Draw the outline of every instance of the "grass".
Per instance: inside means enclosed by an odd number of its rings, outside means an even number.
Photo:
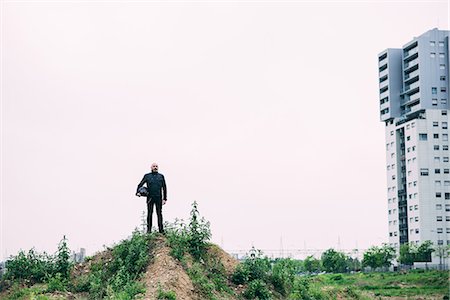
[[[405,273],[392,272],[378,273],[335,274],[325,274],[312,277],[312,285],[322,290],[328,290],[332,289],[345,291],[342,289],[351,288],[352,293],[360,294],[369,293],[378,296],[394,296],[407,297],[420,295],[421,296],[443,296],[448,295],[449,289],[449,273],[445,271],[428,271],[424,272],[420,271],[412,271]]]

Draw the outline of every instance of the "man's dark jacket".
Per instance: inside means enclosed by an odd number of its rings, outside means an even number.
[[[157,172],[150,172],[152,173],[145,174],[143,178],[139,184],[137,188],[138,191],[140,187],[141,187],[146,183],[148,191],[148,197],[151,198],[155,198],[157,197],[164,200],[167,200],[167,191],[165,179],[163,175]],[[162,191],[160,190],[163,190],[163,194],[162,196]]]

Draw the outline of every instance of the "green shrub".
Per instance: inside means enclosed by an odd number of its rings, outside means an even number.
[[[121,242],[112,249],[112,260],[109,262],[100,261],[91,265],[91,271],[89,275],[83,278],[75,285],[74,290],[79,291],[87,291],[92,299],[101,299],[105,297],[113,299],[132,299],[137,295],[145,292],[144,286],[137,281],[149,262],[149,256],[150,242],[153,236],[140,233],[139,231],[135,230],[130,239]]]
[[[215,286],[208,278],[204,273],[202,266],[198,263],[197,262],[193,264],[191,268],[187,270],[187,272],[194,286],[195,287],[199,290],[201,294],[211,299],[214,295],[213,290],[214,292]]]
[[[255,279],[249,283],[247,288],[242,294],[244,298],[249,299],[257,299],[262,300],[271,299],[271,293],[266,284],[263,280],[257,279]]]
[[[190,253],[194,259],[194,260],[199,261],[200,259],[204,259],[207,252],[208,242],[211,237],[210,224],[209,222],[199,215],[198,206],[196,202],[193,202],[189,223],[185,224],[182,220],[176,220],[174,224],[166,224],[166,235],[171,251],[171,255],[178,260],[182,261],[185,253]]]
[[[59,291],[67,291],[68,287],[68,279],[64,278],[60,273],[57,273],[57,274],[47,279],[47,292],[52,293],[50,292]]]
[[[176,293],[173,291],[164,291],[160,288],[162,287],[158,287],[157,298],[159,300],[176,300]]]
[[[293,283],[295,279],[297,272],[297,265],[295,261],[288,258],[289,259],[280,259],[276,260],[272,267],[272,271],[271,273],[270,280],[273,285],[275,290],[284,296],[288,295],[292,289]]]
[[[30,249],[27,253],[20,251],[17,256],[15,256],[7,260],[6,263],[7,271],[5,275],[5,279],[26,281],[32,284],[45,281],[45,279],[52,275],[54,268],[52,258],[45,253],[41,254],[37,253],[34,249]]]
[[[239,264],[236,268],[234,272],[231,277],[231,281],[236,284],[245,284],[249,279],[250,273],[247,267],[243,264]]]

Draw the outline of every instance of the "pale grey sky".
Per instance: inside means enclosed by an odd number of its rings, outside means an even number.
[[[213,241],[229,249],[248,249],[253,245],[262,249],[279,249],[281,236],[284,248],[318,248],[337,247],[338,236],[341,248],[367,247],[387,241],[387,211],[384,141],[384,125],[379,121],[378,104],[377,54],[386,48],[399,47],[431,28],[449,29],[448,2],[266,2],[29,2],[1,1],[1,70],[2,74],[1,259],[22,249],[54,252],[60,239],[66,235],[73,250],[84,246],[90,254],[127,237],[140,223],[146,200],[134,196],[136,186],[153,161],[158,162],[168,184],[168,203],[164,208],[164,219],[187,218],[193,201],[198,201],[200,211],[211,223]]]

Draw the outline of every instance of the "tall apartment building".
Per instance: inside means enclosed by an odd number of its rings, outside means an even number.
[[[379,68],[380,120],[385,123],[386,148],[387,196],[388,205],[389,243],[398,248],[401,244],[413,242],[418,244],[430,239],[435,245],[450,245],[450,170],[449,131],[449,31],[433,29],[408,42],[400,49],[387,49],[378,55]],[[439,264],[439,258],[434,255],[433,262]]]

